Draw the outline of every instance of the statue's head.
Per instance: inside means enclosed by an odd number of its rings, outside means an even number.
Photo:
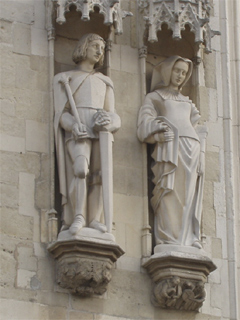
[[[88,59],[88,48],[95,45],[99,47],[99,59],[100,60],[96,61],[95,67],[102,66],[103,64],[104,58],[104,54],[105,42],[103,38],[96,34],[91,33],[83,36],[79,41],[73,53],[72,57],[73,61],[77,64],[84,60]]]
[[[189,79],[192,73],[192,61],[188,59],[178,56],[171,56],[155,66],[153,73],[151,87],[151,91],[164,87],[168,87],[173,81],[180,91]],[[181,73],[181,76],[178,75]]]
[[[175,275],[172,279],[172,283],[173,285],[177,285],[180,284],[180,278],[176,276]]]

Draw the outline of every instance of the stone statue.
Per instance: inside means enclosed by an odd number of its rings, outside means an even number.
[[[200,117],[197,109],[190,99],[180,93],[181,89],[191,76],[192,70],[192,61],[178,56],[173,56],[168,58],[156,66],[153,72],[151,87],[151,93],[147,94],[144,103],[139,112],[138,125],[138,136],[141,142],[143,142],[155,145],[154,151],[152,155],[154,162],[152,169],[154,176],[153,181],[155,185],[151,200],[151,204],[155,214],[154,229],[156,245],[167,244],[187,246],[193,246],[197,248],[202,248],[200,242],[200,225],[202,206],[203,178],[204,168],[205,142],[207,131],[205,126],[196,126]]]
[[[95,69],[103,64],[105,44],[104,40],[96,34],[87,34],[81,38],[73,53],[73,60],[76,64],[76,69],[71,71],[58,74],[54,77],[54,96],[55,116],[54,123],[59,176],[63,210],[61,231],[69,230],[72,235],[76,234],[85,226],[104,232],[111,232],[112,211],[111,204],[112,193],[111,182],[111,160],[112,134],[120,128],[121,122],[115,111],[113,85],[111,79]],[[105,224],[99,222],[104,207]]]

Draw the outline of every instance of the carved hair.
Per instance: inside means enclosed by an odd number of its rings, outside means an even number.
[[[169,86],[171,77],[172,70],[176,62],[181,61],[182,61],[188,64],[189,68],[185,79],[183,83],[179,86],[179,90],[183,89],[182,88],[186,83],[189,79],[192,73],[193,65],[191,60],[178,56],[171,56],[163,61],[156,65],[153,71],[151,86],[151,91],[155,90],[160,88]]]
[[[89,43],[95,40],[101,40],[105,46],[105,42],[103,38],[96,34],[91,33],[89,34],[85,34],[79,41],[76,47],[73,52],[72,59],[76,64],[77,64],[87,58],[87,50]],[[96,63],[95,67],[101,66],[103,65],[104,57],[104,53],[103,55],[99,61],[100,62]]]

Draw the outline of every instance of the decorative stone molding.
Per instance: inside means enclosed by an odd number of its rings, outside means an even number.
[[[111,279],[111,269],[114,263],[124,252],[114,241],[95,239],[87,237],[77,237],[65,240],[60,236],[57,241],[49,245],[48,250],[53,256],[56,261],[56,281],[59,286],[68,290],[72,293],[77,294],[83,297],[95,294],[101,295],[107,290],[107,286]]]
[[[122,34],[123,31],[122,26],[122,19],[128,16],[132,16],[131,12],[121,10],[120,0],[51,0],[56,3],[57,11],[57,16],[56,23],[62,24],[66,22],[65,14],[70,11],[70,6],[75,6],[77,11],[82,13],[81,19],[84,21],[90,21],[90,13],[93,12],[95,7],[99,7],[99,13],[104,16],[104,25],[113,25],[115,29],[115,34]]]
[[[158,245],[154,255],[144,261],[143,267],[146,268],[153,281],[153,290],[151,300],[153,305],[165,309],[170,309],[192,311],[198,311],[205,300],[206,294],[204,286],[207,280],[207,276],[217,268],[212,261],[206,256],[204,250],[199,250],[192,248],[181,248],[181,253],[179,248],[169,245],[162,245],[162,250]]]
[[[167,24],[169,29],[173,31],[172,39],[181,39],[181,31],[184,30],[186,25],[190,26],[190,30],[195,34],[195,44],[205,43],[205,52],[211,52],[211,38],[215,35],[220,35],[220,32],[211,30],[209,23],[210,19],[210,13],[211,7],[208,0],[203,0],[199,1],[193,0],[160,0],[156,1],[144,0],[138,0],[139,11],[143,13],[148,29],[148,41],[153,42],[158,41],[157,32],[161,30],[163,24]]]

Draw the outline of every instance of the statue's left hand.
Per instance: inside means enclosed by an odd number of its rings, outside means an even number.
[[[199,175],[203,175],[205,171],[205,153],[201,151],[200,153],[198,166],[197,171]]]

